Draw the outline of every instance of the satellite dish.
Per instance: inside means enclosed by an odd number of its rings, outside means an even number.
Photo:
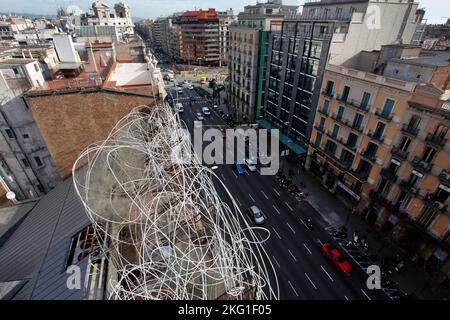
[[[8,200],[12,200],[15,199],[16,196],[14,192],[10,191],[8,193],[7,191],[6,197]]]

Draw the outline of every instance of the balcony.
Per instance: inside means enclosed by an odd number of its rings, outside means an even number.
[[[370,131],[366,134],[369,136],[369,137],[380,142],[383,142],[384,140],[384,136],[374,133],[376,132]]]
[[[383,168],[380,173],[383,176],[395,184],[398,178],[398,177],[395,173],[390,170],[386,168]]]
[[[361,153],[361,155],[367,159],[372,162],[375,162],[376,160],[376,153],[370,152],[366,151],[368,150],[363,150]]]
[[[446,203],[442,203],[440,202],[438,196],[435,194],[437,193],[428,193],[424,198],[425,202],[426,202],[436,208],[445,212],[448,209]]]
[[[334,94],[332,92],[328,92],[325,90],[323,90],[322,93],[322,95],[327,96],[325,97],[333,98]]]
[[[343,119],[342,117],[335,114],[332,114],[331,117],[336,121],[350,128],[351,129],[355,130],[361,133],[363,131],[361,127],[354,126],[352,122],[346,119]]]
[[[316,125],[315,123],[314,128],[318,130],[318,131],[325,132],[324,127],[325,126],[321,126],[317,124]]]
[[[361,102],[354,99],[343,99],[341,95],[336,95],[336,100],[337,100],[343,103],[348,106],[352,107],[360,111],[369,111],[370,107],[369,105],[363,105]]]
[[[329,115],[328,111],[322,110],[324,109],[319,109],[318,112],[326,116],[330,116]]]
[[[439,175],[439,180],[444,183],[450,183],[450,171],[444,170],[443,169]]]
[[[432,164],[420,159],[419,157],[414,157],[413,161],[412,162],[414,167],[424,172],[428,172],[432,169],[433,165],[434,164]]]
[[[410,153],[403,150],[402,151],[399,147],[396,146],[392,147],[391,152],[393,154],[404,160],[407,160],[407,158],[409,154]]]
[[[393,117],[393,115],[391,114],[389,114],[380,109],[377,109],[375,113],[375,115],[388,121],[392,121]]]
[[[351,144],[347,141],[345,144],[345,146],[353,151],[356,151],[357,149],[357,148],[355,144]]]
[[[401,188],[414,196],[418,194],[418,189],[411,185],[409,181],[405,180],[401,180],[400,185]]]
[[[445,137],[441,137],[430,133],[426,136],[425,140],[431,144],[440,148],[444,147],[446,142],[447,142],[447,138],[446,140]]]
[[[413,126],[409,124],[403,124],[402,128],[401,129],[402,131],[415,137],[416,137],[419,131],[419,128]]]

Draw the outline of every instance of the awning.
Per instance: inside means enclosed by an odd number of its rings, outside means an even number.
[[[301,155],[306,153],[306,150],[302,147],[294,142],[287,136],[279,131],[279,140],[297,155]],[[256,120],[256,122],[264,128],[268,130],[269,133],[272,129],[279,129],[275,127],[268,121],[263,119]]]

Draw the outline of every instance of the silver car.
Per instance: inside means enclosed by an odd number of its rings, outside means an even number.
[[[260,225],[264,223],[265,222],[265,218],[261,210],[256,206],[251,206],[248,210],[248,214],[249,214],[251,219],[258,225]]]

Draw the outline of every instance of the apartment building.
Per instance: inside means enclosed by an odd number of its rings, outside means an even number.
[[[238,21],[230,26],[229,30],[230,40],[230,61],[229,65],[230,83],[228,89],[228,96],[234,117],[239,122],[254,122],[260,115],[261,106],[264,100],[265,74],[267,55],[267,40],[269,31],[273,25],[279,25],[287,15],[294,15],[299,6],[283,5],[281,1],[268,1],[265,3],[258,3],[255,5],[244,6],[244,11],[238,14]]]
[[[354,0],[345,2],[329,1],[309,1],[305,3],[302,14],[283,21],[281,32],[272,32],[268,40],[269,48],[266,75],[266,98],[264,104],[263,118],[256,121],[263,127],[280,129],[282,142],[296,154],[304,154],[310,139],[320,95],[322,79],[326,63],[350,67],[361,64],[366,57],[363,53],[381,49],[381,45],[393,43],[410,43],[417,26],[421,13],[417,13],[417,5],[409,1],[391,0],[383,2]],[[374,7],[378,8],[381,25],[374,27],[371,20]]]
[[[412,82],[407,82],[340,66],[328,65],[325,71],[321,93],[318,102],[318,107],[311,136],[311,142],[308,148],[308,158],[305,166],[322,179],[322,183],[332,192],[338,195],[350,209],[356,207],[358,212],[364,211],[369,205],[369,193],[374,187],[380,175],[386,174],[386,170],[382,169],[386,163],[392,145],[406,112],[410,98],[416,84]]]
[[[229,38],[229,26],[236,21],[236,17],[233,13],[233,9],[228,9],[230,10],[219,12],[217,13],[219,18],[219,45],[220,57],[219,66],[227,66],[229,59],[229,45],[230,47]]]
[[[126,37],[128,35],[134,35],[134,25],[131,18],[131,13],[129,5],[121,2],[114,5],[114,10],[113,12],[106,3],[99,1],[94,1],[89,12],[81,14],[79,19],[74,19],[75,27],[74,25],[76,31],[81,26],[113,26],[116,30],[120,38]]]
[[[179,55],[178,59],[181,63],[197,65],[212,66],[216,66],[220,64],[219,25],[219,17],[214,8],[209,10],[187,11],[175,17],[172,22],[175,26]]]

